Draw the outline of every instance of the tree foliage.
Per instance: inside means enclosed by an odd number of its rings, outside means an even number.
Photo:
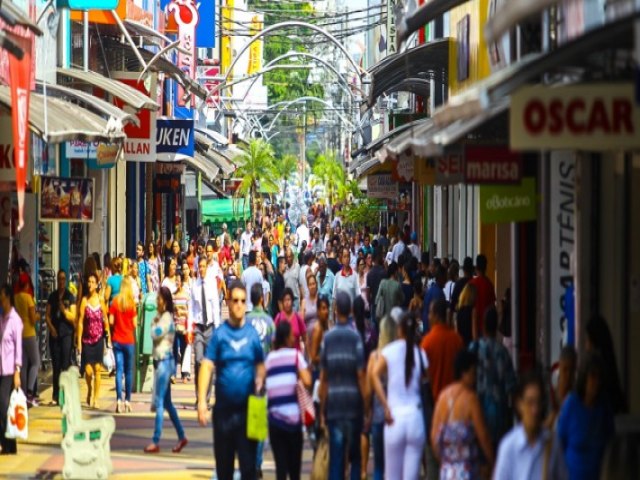
[[[252,210],[255,214],[255,204],[258,198],[258,193],[260,187],[270,191],[279,191],[278,176],[275,166],[275,158],[271,145],[261,139],[252,139],[248,145],[242,147],[243,153],[234,158],[237,168],[235,175],[241,180],[238,188],[236,191],[236,197],[245,198],[249,196],[252,202]]]

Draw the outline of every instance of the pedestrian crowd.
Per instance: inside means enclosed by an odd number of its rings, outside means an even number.
[[[179,436],[174,452],[179,453],[189,442],[171,397],[171,384],[193,381],[199,424],[212,422],[217,478],[232,480],[236,457],[242,479],[261,478],[264,443],[247,437],[249,396],[267,396],[268,443],[274,456],[277,479],[300,479],[305,436],[315,448],[324,440],[328,445],[327,479],[366,479],[371,450],[374,479],[599,479],[605,451],[614,434],[614,415],[625,410],[610,332],[604,319],[594,318],[586,323],[586,345],[579,358],[571,346],[562,350],[555,389],[538,371],[517,375],[512,362],[509,293],[498,303],[484,254],[458,261],[421,252],[417,235],[408,228],[345,229],[337,217],[331,223],[322,208],[314,207],[294,228],[279,209],[248,222],[242,232],[230,233],[225,225],[208,238],[202,231],[183,252],[179,241],[138,243],[135,259],[89,256],[74,288],[70,288],[66,272],[58,271],[57,288],[49,297],[45,316],[53,365],[53,403],[58,401],[60,372],[77,363],[88,386],[87,406],[97,409],[106,350],[114,350],[117,413],[130,413],[137,323],[141,306],[153,301],[156,313],[149,333],[153,341],[155,429],[145,453],[159,453],[165,409]],[[0,288],[0,412],[5,412],[12,388],[24,388],[31,405],[38,406],[36,382],[39,365],[35,326],[39,320],[27,277],[20,276],[14,287]],[[15,441],[4,438],[6,415],[0,415],[1,453],[16,452]],[[221,307],[226,300],[229,316],[223,319]]]

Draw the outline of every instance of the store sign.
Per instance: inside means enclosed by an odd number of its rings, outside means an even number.
[[[178,50],[177,61],[177,65],[180,70],[187,74],[188,78],[195,78],[197,61],[196,52],[196,31],[200,18],[198,8],[193,0],[174,0],[168,5],[167,9],[170,17],[172,17],[178,28],[178,37],[180,50]],[[177,96],[176,101],[178,106],[185,107],[190,104],[195,108],[195,97],[188,95],[185,97],[186,92],[183,86],[178,84]]]
[[[535,178],[528,177],[523,179],[521,184],[516,186],[480,186],[480,215],[481,223],[488,224],[518,222],[535,220],[537,216],[536,187]]]
[[[181,180],[180,175],[164,174],[156,174],[155,176],[154,189],[153,187],[154,193],[176,193],[180,191]]]
[[[576,171],[575,152],[566,150],[564,151],[551,151],[550,156],[549,194],[550,199],[549,220],[549,286],[550,300],[549,304],[550,322],[549,338],[550,342],[550,359],[553,363],[559,359],[562,347],[567,344],[570,326],[565,315],[565,304],[567,288],[574,284],[572,263],[575,252],[576,236]]]
[[[113,10],[118,6],[119,0],[57,0],[56,3],[58,9],[63,8],[67,8],[77,10]]]
[[[520,154],[511,151],[507,148],[503,147],[477,147],[466,147],[465,152],[465,183],[470,184],[515,184],[520,183],[522,176],[522,159]]]
[[[169,162],[157,162],[155,166],[155,173],[162,175],[177,175],[179,176],[183,174],[185,169],[185,165],[181,163]]]
[[[367,176],[367,195],[369,198],[392,199],[396,199],[398,196],[398,183],[393,179],[391,174],[377,174]]]
[[[635,102],[634,86],[630,82],[621,84],[594,84],[560,87],[552,87],[536,86],[523,88],[511,97],[510,123],[511,149],[570,149],[596,151],[631,149],[640,148],[640,111]]]
[[[220,86],[220,80],[216,80],[212,77],[220,77],[220,70],[219,66],[207,66],[205,67],[198,67],[198,78],[200,79],[204,77],[202,84],[209,94],[207,97],[206,102],[207,106],[212,107],[216,107],[216,103],[219,99],[219,91],[215,90]]]
[[[401,182],[411,182],[414,180],[415,170],[415,164],[414,157],[410,155],[401,154],[399,157],[397,162],[393,162],[393,169],[394,179]]]
[[[157,159],[163,161],[176,161],[182,159],[179,157],[193,157],[194,153],[194,121],[191,119],[158,119],[156,123],[156,145]]]
[[[464,159],[462,155],[457,153],[445,155],[437,158],[422,158],[416,159],[415,172],[415,177],[417,182],[422,185],[452,185],[464,182]]]
[[[386,21],[387,40],[386,44],[387,50],[387,55],[391,55],[397,53],[397,41],[396,18],[396,10],[397,0],[386,0],[387,23]]]
[[[138,111],[139,125],[129,124],[124,127],[127,138],[124,143],[124,157],[126,161],[151,162],[156,161],[156,113],[146,109]],[[156,87],[156,75],[149,76],[143,81],[138,81],[137,77],[137,73],[132,74],[123,72],[116,72],[113,77],[152,98],[154,98]],[[114,99],[116,106],[123,109],[125,108],[124,104],[120,99]]]
[[[45,222],[49,221],[66,222],[93,222],[94,216],[94,202],[95,196],[93,179],[87,178],[71,178],[42,176],[41,181],[40,208],[40,221]]]
[[[122,151],[120,144],[107,144],[99,142],[91,142],[89,143],[77,140],[66,142],[65,147],[66,156],[69,158],[87,160],[89,168],[110,168],[114,166],[118,159],[119,155]]]

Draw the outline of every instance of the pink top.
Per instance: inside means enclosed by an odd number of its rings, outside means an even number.
[[[84,317],[82,343],[93,345],[102,339],[104,332],[103,314],[102,307],[100,304],[94,307],[87,302]]]
[[[23,323],[21,319],[14,308],[11,308],[10,312],[6,315],[0,317],[0,376],[6,376],[15,374],[15,366],[22,366],[22,337]]]
[[[296,347],[300,352],[302,349],[302,339],[304,339],[306,335],[306,327],[304,322],[300,316],[297,312],[293,312],[291,316],[290,320],[286,316],[285,312],[279,312],[276,316],[274,322],[277,328],[280,322],[284,321],[290,321],[292,327],[292,332],[294,336],[296,343]]]

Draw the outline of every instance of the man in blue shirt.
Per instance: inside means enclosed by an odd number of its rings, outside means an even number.
[[[422,315],[422,323],[423,333],[427,333],[430,329],[429,320],[429,310],[430,306],[433,301],[442,299],[442,300],[446,301],[444,293],[444,288],[447,278],[447,271],[441,264],[436,269],[435,276],[435,280],[427,290],[424,296]]]
[[[319,255],[317,260],[318,264],[318,271],[317,275],[318,287],[318,294],[323,295],[331,301],[332,299],[335,276],[332,271],[328,267],[327,258],[323,255]]]
[[[218,480],[233,480],[234,462],[237,453],[242,478],[256,478],[256,466],[257,442],[247,438],[247,406],[249,396],[263,389],[265,375],[264,354],[258,333],[252,325],[245,321],[247,296],[243,282],[233,281],[229,288],[229,319],[215,330],[208,345],[205,357],[201,364],[198,379],[198,421],[203,426],[207,426],[207,386],[215,365],[217,369],[215,386],[216,392],[216,403],[213,411],[214,451]]]

